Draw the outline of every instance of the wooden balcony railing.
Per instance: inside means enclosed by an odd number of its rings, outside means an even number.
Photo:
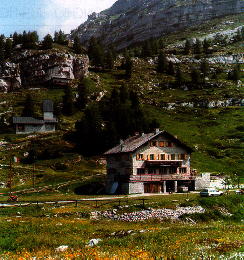
[[[128,180],[133,182],[140,181],[147,182],[154,181],[156,182],[168,180],[194,180],[195,178],[195,176],[194,175],[186,174],[150,174],[143,174],[139,175],[132,175],[128,176]]]

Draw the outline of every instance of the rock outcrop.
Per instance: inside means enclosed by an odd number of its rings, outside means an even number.
[[[240,0],[158,0],[118,0],[112,7],[98,14],[94,13],[90,15],[87,21],[75,30],[71,32],[71,38],[77,36],[81,39],[82,43],[86,43],[91,37],[100,38],[105,45],[114,44],[117,49],[122,49],[134,43],[155,37],[159,37],[168,33],[182,30],[184,28],[197,25],[217,17],[228,15],[241,13],[244,7],[244,2]]]
[[[64,85],[75,79],[79,79],[83,77],[88,73],[89,61],[88,56],[84,55],[74,55],[55,50],[47,52],[43,51],[24,51],[19,54],[15,56],[13,63],[8,62],[4,63],[0,68],[0,92],[9,92],[7,91],[17,90],[22,87],[27,88],[34,87],[39,86],[37,87],[52,85]]]
[[[16,64],[11,62],[7,62],[5,63],[0,65],[0,92],[5,92],[5,93],[12,90],[16,90],[20,88],[21,86],[21,81],[19,64]]]

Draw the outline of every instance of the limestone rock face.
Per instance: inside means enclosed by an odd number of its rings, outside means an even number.
[[[5,93],[12,90],[16,90],[20,88],[21,86],[21,81],[19,64],[11,63],[12,62],[7,62],[1,65],[0,66],[0,92],[5,92]]]
[[[165,34],[172,32],[179,31],[184,28],[197,25],[217,17],[220,17],[226,15],[241,13],[244,7],[244,1],[240,0],[118,0],[112,7],[98,14],[94,13],[88,17],[87,21],[71,32],[71,38],[78,35],[82,42],[82,43],[86,43],[91,37],[100,38],[105,45],[114,44],[117,49],[122,49],[134,43],[155,37],[159,37]]]
[[[13,63],[5,62],[0,69],[0,92],[6,92],[18,89],[22,87],[24,88],[45,86],[49,84],[53,84],[62,85],[66,84],[74,79],[79,79],[84,77],[88,72],[89,64],[89,60],[88,56],[84,55],[74,55],[67,53],[52,50],[51,52],[37,51],[24,51],[19,54],[15,56]]]

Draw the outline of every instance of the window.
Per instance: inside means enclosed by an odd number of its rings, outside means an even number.
[[[151,144],[151,146],[157,146],[157,141],[152,141]]]
[[[142,154],[138,154],[137,156],[137,160],[144,160],[144,155]]]
[[[155,160],[155,158],[154,154],[150,154],[150,160]]]
[[[137,160],[144,160],[144,155],[142,154],[137,154],[136,157]]]
[[[149,168],[148,171],[149,174],[156,174],[156,169],[154,168]]]
[[[187,168],[185,167],[183,168],[179,168],[179,173],[187,173]]]
[[[137,174],[145,174],[145,169],[143,168],[137,168]]]
[[[159,144],[160,147],[164,147],[165,146],[165,142],[164,141],[160,141]]]
[[[176,159],[175,156],[176,158],[175,154],[171,154],[171,160],[175,160]]]
[[[168,142],[168,147],[173,147],[173,143],[172,142]]]
[[[181,154],[181,160],[186,160],[187,158],[187,154]]]
[[[170,167],[169,169],[169,173],[172,174],[176,173],[177,171],[175,167]]]
[[[161,154],[160,157],[161,160],[165,160],[165,154]]]
[[[162,174],[167,174],[167,168],[166,167],[162,167],[160,168],[159,169],[159,173]]]

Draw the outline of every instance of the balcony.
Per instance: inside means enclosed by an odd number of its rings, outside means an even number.
[[[145,182],[159,182],[169,180],[195,180],[195,175],[191,174],[142,174],[140,175],[134,175],[128,176],[128,181],[132,182],[136,182],[140,181]]]
[[[170,167],[174,166],[172,167],[181,167],[183,162],[182,160],[147,160],[146,162],[145,160],[146,166],[151,167],[166,167],[166,166]]]

